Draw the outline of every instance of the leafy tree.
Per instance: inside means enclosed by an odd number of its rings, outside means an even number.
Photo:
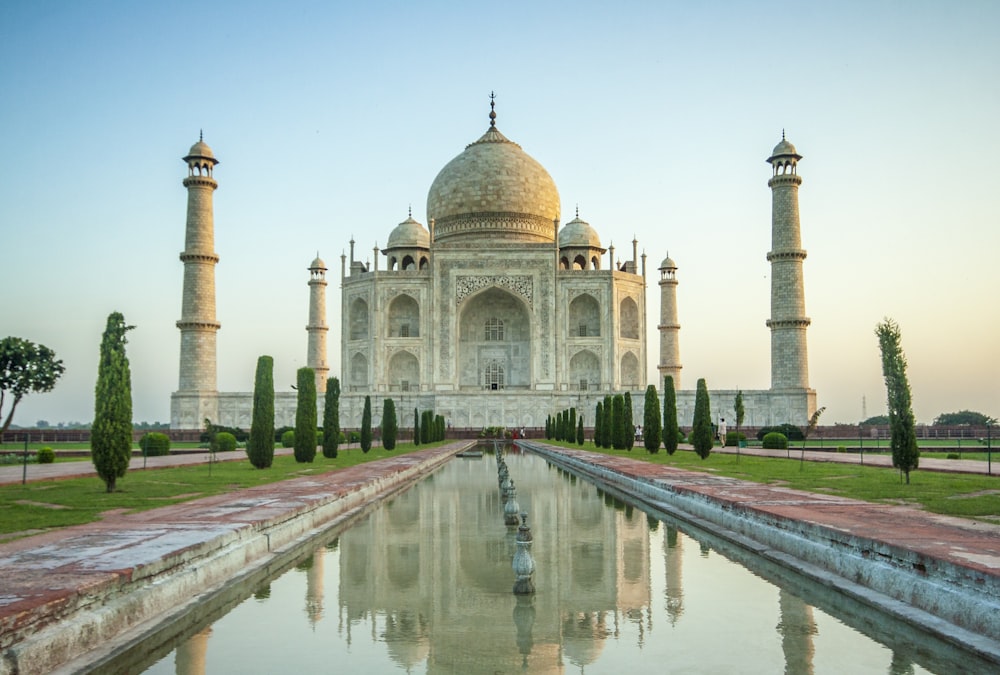
[[[665,376],[664,385],[663,431],[663,442],[669,456],[673,454],[677,451],[679,431],[677,419],[676,396],[674,385],[673,376]]]
[[[362,451],[366,453],[370,451],[372,444],[372,422],[371,401],[370,396],[366,395],[363,412],[360,434],[360,443]]]
[[[91,456],[98,475],[104,482],[108,493],[115,492],[117,479],[125,476],[131,456],[132,444],[132,404],[130,366],[125,351],[126,333],[135,326],[126,326],[122,313],[114,312],[108,317],[100,348],[100,357],[95,394],[95,413],[91,433]]]
[[[644,404],[644,413],[643,436],[644,447],[651,453],[658,453],[660,446],[662,433],[659,399],[655,385],[648,385],[646,392]]]
[[[417,409],[415,406],[414,411],[414,422],[413,441],[415,446],[419,446],[421,442],[421,438],[420,417]]]
[[[585,440],[584,435],[584,427],[583,416],[581,415],[578,419],[578,424],[576,434],[576,441],[578,445],[582,446]]]
[[[616,394],[612,400],[612,420],[611,424],[612,432],[612,445],[614,449],[627,449],[626,432],[625,403],[624,395]]]
[[[273,357],[262,354],[258,359],[255,377],[251,427],[246,449],[251,465],[258,469],[269,468],[273,463],[275,439],[274,414]]]
[[[867,418],[860,423],[867,426],[882,425],[889,425],[889,419],[888,415],[877,415]]]
[[[882,369],[887,391],[888,409],[893,465],[905,475],[905,483],[910,484],[910,471],[918,469],[919,459],[919,452],[914,428],[915,424],[911,400],[911,394],[906,373],[907,363],[900,344],[901,336],[898,324],[886,317],[882,323],[878,324],[875,332],[879,340],[882,362]]]
[[[338,378],[330,377],[327,381],[327,385],[324,400],[323,429],[322,450],[324,457],[331,459],[337,459],[341,433],[339,415],[340,384]]]
[[[7,337],[0,341],[0,419],[4,420],[0,430],[0,437],[9,428],[17,405],[25,395],[34,392],[47,392],[52,390],[65,369],[61,360],[55,358],[54,351],[45,346],[15,337]],[[4,400],[8,392],[12,395],[11,405],[4,419],[3,412]]]
[[[702,459],[706,459],[709,455],[714,444],[710,407],[710,401],[707,386],[704,378],[700,378],[697,383],[694,415],[692,424],[691,441],[695,451]]]
[[[635,429],[632,401],[630,392],[626,391],[624,394],[624,435],[625,446],[629,451],[634,447]]]
[[[943,413],[936,417],[933,422],[934,425],[945,425],[949,426],[960,425],[980,426],[995,425],[997,422],[996,418],[990,417],[982,413],[966,410],[952,413]]]
[[[317,401],[315,379],[315,372],[312,368],[304,367],[297,370],[297,396],[296,423],[294,437],[294,456],[297,463],[311,463],[315,459],[317,442]]]
[[[603,421],[604,417],[603,408],[603,401],[598,401],[596,405],[594,433],[594,443],[596,447],[602,447],[603,433]]]
[[[382,445],[387,450],[393,450],[396,445],[396,440],[398,429],[394,402],[390,397],[386,397],[384,401],[381,427],[382,431]]]

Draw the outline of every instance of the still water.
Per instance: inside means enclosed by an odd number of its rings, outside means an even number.
[[[495,458],[488,454],[481,459],[456,459],[427,479],[370,512],[349,529],[307,551],[294,567],[244,592],[225,615],[189,619],[175,644],[150,651],[167,656],[129,671],[160,675],[199,675],[203,673],[710,673],[881,673],[898,674],[988,672],[988,666],[869,609],[813,587],[791,573],[771,567],[685,524],[650,516],[533,455],[508,454],[507,463],[518,490],[516,498],[532,529],[536,595],[518,598],[512,594],[515,531],[504,526]]]

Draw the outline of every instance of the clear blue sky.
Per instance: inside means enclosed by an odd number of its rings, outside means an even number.
[[[811,378],[827,423],[853,422],[886,409],[874,325],[887,315],[900,323],[918,422],[965,407],[1000,417],[1000,275],[1000,39],[1000,4],[992,0],[812,3],[764,2],[352,2],[39,2],[0,5],[0,121],[6,154],[0,169],[0,332],[47,344],[65,361],[67,372],[52,393],[25,398],[14,422],[91,420],[99,341],[108,313],[118,310],[135,326],[129,345],[136,421],[169,421],[169,394],[177,387],[185,200],[183,157],[202,129],[219,160],[215,206],[220,390],[249,391],[258,354],[274,355],[278,387],[305,362],[309,263],[318,251],[329,265],[330,360],[339,373],[339,259],[353,233],[362,259],[412,210],[424,224],[426,192],[440,168],[487,128],[489,91],[497,92],[498,127],[547,168],[560,190],[564,223],[575,210],[625,257],[634,234],[648,256],[649,376],[655,381],[659,297],[655,267],[667,252],[678,263],[683,386],[705,376],[710,388],[769,387],[769,316],[770,168],[764,161],[784,130],[802,155],[800,192]]]

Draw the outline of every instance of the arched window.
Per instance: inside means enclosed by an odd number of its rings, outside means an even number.
[[[483,376],[484,380],[484,388],[492,390],[500,390],[504,388],[505,384],[505,376],[504,367],[502,363],[495,360],[491,360],[486,365]]]
[[[502,320],[495,317],[491,317],[485,321],[485,328],[484,341],[502,341],[505,339],[504,324]]]

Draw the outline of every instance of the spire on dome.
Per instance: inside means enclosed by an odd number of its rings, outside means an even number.
[[[495,111],[495,95],[493,91],[491,91],[490,98],[490,103],[491,111],[489,115],[491,128],[495,127],[496,114]]]

